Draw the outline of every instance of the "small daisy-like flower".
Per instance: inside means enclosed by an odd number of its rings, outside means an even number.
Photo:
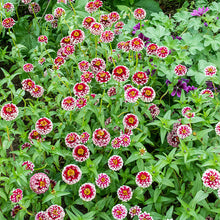
[[[65,213],[62,207],[58,205],[52,205],[46,210],[45,214],[46,218],[44,219],[51,220],[63,220],[65,216]]]
[[[149,213],[145,212],[141,213],[139,216],[139,220],[153,220],[153,219],[150,215]]]
[[[102,72],[98,72],[96,75],[96,81],[100,83],[107,83],[111,78],[111,74],[107,71],[100,71]]]
[[[72,154],[74,159],[79,162],[82,162],[89,158],[90,154],[90,152],[88,148],[88,147],[85,146],[85,145],[79,144],[81,145],[77,145],[73,150]]]
[[[153,119],[157,116],[159,115],[160,111],[159,107],[155,104],[152,104],[148,109],[150,112]]]
[[[132,130],[138,127],[139,121],[137,116],[133,114],[126,114],[123,119],[123,123],[124,127],[130,130]]]
[[[40,135],[37,131],[38,130],[32,130],[29,134],[28,138],[31,143],[34,144],[32,140],[32,139],[42,141],[41,133]]]
[[[136,184],[140,187],[145,188],[149,187],[152,183],[152,177],[150,173],[146,171],[142,171],[140,172],[136,175],[136,179],[135,180]]]
[[[157,44],[152,43],[148,45],[146,51],[149,55],[156,55],[156,52],[158,48]]]
[[[102,189],[107,188],[110,184],[111,180],[110,182],[110,178],[107,174],[103,173],[100,173],[96,179],[96,181],[95,181],[97,186]]]
[[[102,42],[107,43],[109,43],[113,41],[114,39],[114,33],[112,31],[108,30],[106,31],[105,31],[102,33],[100,38]]]
[[[97,9],[101,7],[103,4],[104,3],[100,0],[96,0],[93,2],[95,6]]]
[[[110,20],[109,19],[108,15],[106,14],[102,15],[100,15],[100,23],[105,27],[111,27],[112,24]]]
[[[179,138],[183,139],[191,135],[192,134],[192,130],[190,126],[186,125],[180,125],[177,129],[177,134]]]
[[[149,78],[148,77],[146,73],[144,72],[136,72],[132,77],[133,82],[138,85],[143,85],[147,83]]]
[[[10,197],[11,202],[16,203],[18,203],[23,197],[23,191],[22,190],[18,188],[19,189],[17,189],[13,191],[11,196]]]
[[[107,92],[107,95],[110,97],[116,95],[116,88],[114,87],[110,87]]]
[[[82,83],[76,83],[73,89],[74,94],[78,97],[82,97],[86,96],[89,92],[89,90],[90,90],[88,85],[86,83],[80,82]]]
[[[119,137],[117,137],[113,139],[111,143],[112,147],[115,149],[117,149],[121,147],[121,138]]]
[[[73,54],[74,50],[75,52],[75,47],[73,45],[67,44],[69,45],[66,45],[63,49],[64,54],[69,55]]]
[[[114,155],[110,157],[108,161],[108,166],[111,170],[116,171],[120,170],[123,166],[123,160],[120,156],[116,155]]]
[[[79,144],[80,144],[80,137],[77,133],[73,132],[72,132],[68,134],[67,135],[65,138],[65,144],[68,146],[66,147],[73,148]]]
[[[130,49],[137,52],[141,51],[144,47],[144,43],[142,39],[138,38],[133,38],[130,42]]]
[[[78,63],[78,67],[81,72],[87,71],[89,69],[90,63],[87,61],[84,60]]]
[[[35,220],[46,220],[46,213],[47,212],[42,211],[38,212],[35,216]]]
[[[101,35],[104,30],[104,28],[102,24],[97,22],[93,22],[90,26],[90,28],[89,28],[91,33],[94,35]]]
[[[1,117],[7,121],[9,121],[13,120],[18,116],[19,112],[19,111],[16,105],[15,105],[11,103],[12,104],[8,103],[10,104],[6,104],[2,107],[1,112]]]
[[[215,131],[218,136],[220,136],[220,122],[218,122],[215,127]]]
[[[44,64],[46,60],[43,56],[42,58],[38,60],[38,63],[42,65],[43,65],[43,62]]]
[[[72,31],[70,36],[71,36],[72,39],[74,44],[77,44],[83,42],[83,41],[85,38],[85,34],[82,30],[78,29]]]
[[[88,71],[84,72],[83,73],[81,76],[81,81],[84,83],[89,83],[93,80],[91,79],[94,78],[94,76],[92,72]]]
[[[173,147],[178,147],[180,143],[179,137],[178,136],[175,130],[172,130],[172,131],[168,133],[167,138],[167,140],[168,144],[172,146]]]
[[[192,108],[187,106],[188,107],[184,107],[182,110],[182,115],[185,116],[187,112],[192,110]]]
[[[180,64],[176,66],[174,70],[175,74],[179,76],[184,76],[187,72],[187,68],[183,65]]]
[[[24,79],[21,83],[22,85],[22,89],[26,91],[31,92],[33,89],[34,91],[35,84],[36,83],[32,80],[28,78],[29,79]]]
[[[138,99],[140,96],[140,91],[137,89],[133,87],[134,88],[130,88],[126,90],[125,89],[124,97],[125,95],[125,100],[131,103],[135,103]]]
[[[65,15],[65,10],[63,8],[59,7],[54,10],[54,14],[55,18],[58,18],[64,15]]]
[[[78,98],[76,101],[76,106],[80,109],[87,105],[87,99],[83,98]]]
[[[76,101],[73,97],[69,96],[69,97],[64,98],[61,105],[64,110],[69,111],[73,110],[76,106]]]
[[[141,212],[141,208],[139,206],[135,205],[136,206],[131,207],[129,211],[130,216],[131,214],[131,218],[132,218],[137,215],[138,216],[139,216]]]
[[[131,50],[130,45],[130,41],[131,40],[127,41],[123,44],[122,49],[124,52],[129,52]]]
[[[38,38],[38,42],[43,43],[48,43],[48,39],[47,36],[44,35],[40,35]]]
[[[36,130],[39,134],[44,135],[48,134],[52,131],[53,127],[53,124],[51,120],[45,117],[43,118],[41,118],[36,122],[35,127]]]
[[[203,174],[202,179],[204,186],[214,189],[214,190],[220,188],[220,174],[217,170],[213,169],[207,169]]]
[[[103,128],[104,129],[98,128],[100,129],[96,129],[93,133],[93,137],[92,139],[94,144],[99,147],[104,147],[108,145],[110,141],[110,134],[107,130]]]
[[[204,70],[206,76],[208,76],[213,77],[211,76],[216,75],[217,70],[216,67],[212,66],[207,66]]]
[[[130,201],[128,200],[132,199],[132,197],[133,193],[131,188],[128,186],[124,185],[122,186],[117,190],[117,194],[119,199],[125,202]]]
[[[80,141],[84,144],[89,140],[90,136],[88,132],[83,132],[80,136]]]
[[[81,170],[80,169],[77,165],[71,164],[68,165],[63,168],[62,174],[62,178],[64,182],[70,185],[74,184],[80,181],[82,174]]]
[[[43,87],[39,85],[35,85],[33,90],[31,91],[30,92],[31,96],[35,98],[39,98],[39,97],[43,96],[44,91]]]
[[[2,26],[5,28],[12,28],[15,24],[15,22],[13,18],[7,18],[2,21]]]
[[[131,140],[129,136],[125,134],[124,134],[120,136],[121,142],[121,146],[124,147],[128,147],[130,144]]]
[[[64,48],[66,45],[65,46],[60,48],[61,49],[58,49],[57,53],[57,57],[59,57],[66,58],[67,56],[64,52]]]
[[[138,8],[134,10],[134,15],[135,19],[139,20],[143,20],[146,16],[146,11],[142,8]]]
[[[11,11],[11,13],[14,9],[14,5],[11,3],[8,2],[3,5],[4,10],[5,8],[7,12]]]
[[[63,64],[64,64],[65,60],[63,57],[59,56],[57,56],[54,60],[54,64],[59,65],[59,66]]]
[[[30,179],[30,187],[32,191],[38,194],[40,194],[44,193],[49,189],[50,181],[49,177],[45,174],[43,173],[37,173],[33,175]]]
[[[35,165],[30,161],[26,161],[22,163],[22,167],[23,165],[25,168],[25,170],[30,170],[33,171],[29,173],[32,173],[34,170]]]
[[[33,65],[34,64],[28,63],[23,66],[23,70],[26,72],[30,72],[34,69]]]
[[[113,77],[113,79],[119,82],[126,81],[129,77],[129,73],[130,75],[129,69],[125,66],[118,66],[114,68],[112,73]]]
[[[89,29],[92,23],[97,21],[94,19],[96,18],[90,17],[86,17],[86,19],[85,17],[82,23],[82,24],[85,29]]]
[[[213,92],[209,89],[205,89],[201,91],[200,94],[200,95],[209,94],[209,96],[207,97],[214,98],[214,96]]]
[[[120,14],[119,16],[118,12],[114,12],[116,11],[112,12],[108,15],[111,22],[115,23],[116,22],[120,19]]]
[[[82,185],[79,189],[79,195],[82,200],[86,201],[90,201],[94,199],[96,195],[96,192],[95,185],[94,185],[90,183],[86,183]]]
[[[12,218],[14,218],[19,211],[20,210],[23,208],[19,205],[15,205],[12,210],[11,213]]]
[[[98,9],[94,3],[95,2],[88,2],[85,7],[85,9],[88,13],[92,13],[96,11],[98,10],[96,9]]]
[[[46,14],[44,18],[47,22],[50,22],[54,20],[54,16],[51,14]]]
[[[152,102],[154,99],[156,95],[156,94],[153,88],[151,87],[146,86],[142,88],[141,91],[141,96],[140,98],[145,102]]]
[[[114,219],[118,220],[122,220],[122,219],[126,218],[127,214],[127,210],[125,206],[121,204],[119,204],[115,205],[112,209],[112,214]]]
[[[94,58],[91,62],[91,70],[96,73],[101,71],[105,70],[106,66],[105,61],[103,59],[99,58]]]
[[[31,144],[27,142],[25,143],[21,146],[22,151],[23,150],[26,148],[28,148],[28,150],[31,148]]]
[[[169,55],[169,51],[167,47],[163,46],[162,46],[158,48],[156,52],[156,53],[159,58],[165,58]]]

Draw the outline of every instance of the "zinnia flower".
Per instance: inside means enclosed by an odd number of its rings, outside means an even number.
[[[79,162],[82,162],[88,159],[90,155],[90,152],[87,146],[80,144],[81,145],[77,145],[73,150],[72,154],[74,159]]]
[[[82,30],[78,29],[72,31],[70,36],[71,36],[72,39],[74,44],[82,43],[85,38],[85,34]]]
[[[93,142],[96,146],[103,147],[107,146],[109,144],[110,140],[110,134],[107,130],[103,128],[104,129],[98,128],[100,129],[96,129],[93,133],[93,139],[92,137]]]
[[[110,87],[107,92],[107,95],[110,97],[116,95],[116,88],[114,87]]]
[[[143,85],[147,83],[149,78],[148,77],[146,73],[144,72],[143,72],[139,71],[141,72],[136,72],[132,77],[133,82],[138,85]]]
[[[123,134],[120,136],[121,142],[121,146],[124,147],[128,147],[130,144],[131,140],[129,136],[130,135]]]
[[[139,215],[139,220],[153,220],[153,219],[150,215],[150,213],[144,212]]]
[[[22,209],[20,205],[15,205],[12,210],[11,213],[12,218],[14,218],[19,211],[20,210]]]
[[[68,146],[66,147],[73,148],[79,144],[80,144],[80,137],[77,133],[73,132],[72,132],[68,134],[67,135],[65,138],[65,144]]]
[[[53,124],[51,120],[45,117],[43,118],[41,118],[36,122],[35,127],[36,130],[39,134],[44,135],[48,134],[52,131],[53,127]]]
[[[89,28],[90,32],[94,35],[101,35],[104,30],[104,28],[102,24],[97,22],[93,22],[90,26]]]
[[[131,207],[129,211],[130,216],[131,214],[131,218],[132,218],[137,215],[138,216],[139,216],[141,212],[141,208],[139,206],[135,205],[136,206]]]
[[[149,55],[156,55],[157,50],[158,48],[157,44],[152,43],[148,45],[146,51]]]
[[[85,83],[89,83],[93,80],[91,79],[95,77],[94,76],[93,73],[89,71],[87,71],[83,72],[83,74],[81,76],[81,81]]]
[[[103,59],[99,58],[94,58],[91,62],[91,70],[96,73],[102,71],[104,71],[106,67],[105,61]]]
[[[46,210],[45,215],[47,220],[63,220],[65,216],[65,213],[62,207],[58,205],[52,205]]]
[[[82,185],[79,189],[79,195],[82,200],[86,201],[90,201],[94,199],[96,195],[96,190],[94,185],[90,183],[86,183]]]
[[[3,5],[4,10],[5,8],[7,12],[11,11],[12,13],[14,9],[14,5],[12,3],[8,2]]]
[[[179,76],[184,76],[187,72],[187,68],[183,65],[180,64],[176,66],[174,70],[175,74]]]
[[[47,36],[44,35],[40,35],[38,38],[38,42],[43,43],[48,43],[48,39]]]
[[[5,28],[12,28],[15,24],[15,22],[13,18],[7,18],[2,21],[2,26]]]
[[[24,165],[26,171],[27,170],[31,170],[31,172],[29,174],[33,172],[34,170],[35,165],[30,161],[24,161],[22,164],[23,167]]]
[[[107,174],[103,173],[100,173],[96,179],[96,181],[95,181],[97,186],[102,189],[107,188],[110,184],[111,180],[110,182],[110,178]]]
[[[176,130],[172,130],[172,131],[168,133],[167,138],[167,140],[168,144],[172,146],[173,147],[178,147],[180,143],[180,142],[179,138],[176,132]]]
[[[31,91],[30,92],[31,96],[35,98],[39,98],[39,97],[43,96],[44,91],[43,87],[39,85],[35,85],[33,90]]]
[[[82,23],[82,24],[85,29],[89,29],[92,23],[97,21],[94,19],[96,18],[90,17],[86,17],[86,19],[85,17]]]
[[[127,80],[129,77],[129,73],[130,75],[129,69],[125,66],[118,66],[114,68],[112,73],[113,77],[113,79],[119,82],[120,82]]]
[[[69,96],[69,97],[64,98],[61,105],[63,109],[69,111],[73,110],[76,106],[76,101],[73,97]]]
[[[72,45],[68,44],[63,48],[63,52],[65,55],[69,55],[73,54],[74,50],[75,52],[75,47]]]
[[[75,95],[79,97],[83,97],[87,95],[88,94],[90,89],[89,90],[89,86],[85,83],[81,82],[82,83],[76,83],[74,86],[73,91]]]
[[[46,220],[46,213],[47,212],[42,211],[38,212],[35,216],[35,220]]]
[[[65,10],[63,8],[59,7],[54,10],[54,14],[55,18],[58,18],[64,15],[65,15]]]
[[[159,107],[155,104],[151,104],[149,108],[148,109],[150,112],[153,119],[157,116],[159,115],[160,111]]]
[[[211,77],[215,75],[216,75],[217,70],[216,67],[212,66],[207,66],[204,70],[206,76],[210,76]]]
[[[127,210],[125,206],[121,204],[119,204],[115,205],[112,209],[112,214],[114,219],[118,220],[122,220],[122,219],[126,218],[127,214]]]
[[[23,70],[26,72],[30,72],[34,69],[33,65],[34,64],[28,63],[23,66]]]
[[[134,15],[135,19],[139,20],[143,20],[146,16],[146,11],[142,8],[138,8],[134,10]]]
[[[57,56],[54,60],[54,64],[61,66],[63,63],[64,65],[65,59],[63,57],[59,56]]]
[[[200,95],[209,94],[209,96],[207,97],[214,98],[214,96],[213,92],[209,89],[205,89],[201,91],[200,94]]]
[[[88,13],[92,13],[96,11],[98,10],[96,9],[98,9],[94,3],[95,2],[90,1],[92,2],[88,2],[85,7],[85,9]]]
[[[136,184],[140,187],[145,188],[149,187],[152,183],[152,177],[150,173],[146,171],[143,171],[139,172],[136,176],[136,180],[135,178]]]
[[[54,20],[54,16],[51,14],[46,14],[44,18],[47,22],[50,22]]]
[[[116,155],[114,155],[110,157],[108,161],[108,165],[111,170],[116,171],[120,170],[123,166],[123,160],[120,156]]]
[[[111,74],[107,71],[100,71],[102,72],[98,72],[96,75],[96,81],[100,83],[107,83],[111,78]]]
[[[114,11],[112,12],[108,15],[111,22],[113,22],[113,23],[118,21],[120,19],[120,15],[118,14],[119,13]]]
[[[1,117],[7,121],[9,121],[13,120],[18,116],[19,112],[19,111],[16,105],[15,105],[11,103],[12,104],[8,103],[10,104],[6,104],[2,107],[1,112]]]
[[[128,186],[124,185],[122,186],[117,190],[117,194],[119,199],[125,202],[130,201],[128,200],[132,199],[132,197],[133,193],[131,188]]]
[[[158,48],[157,49],[156,53],[159,58],[163,58],[163,59],[167,57],[169,55],[169,51],[167,47],[163,46],[162,46]]]
[[[107,43],[109,43],[113,41],[114,39],[114,33],[112,31],[108,30],[106,31],[105,31],[102,33],[100,38],[102,42]]]
[[[44,193],[49,189],[50,181],[49,177],[46,174],[42,173],[37,173],[33,175],[30,179],[30,187],[35,193],[40,194]]]
[[[203,174],[202,179],[204,186],[208,187],[215,190],[216,189],[220,188],[220,174],[217,170],[213,169],[207,169]]]
[[[37,131],[38,130],[32,130],[29,134],[28,138],[31,143],[34,144],[34,141],[33,143],[32,139],[42,141],[41,133],[40,135]]]
[[[76,101],[76,106],[80,109],[87,105],[87,99],[83,98],[78,98]]]
[[[116,149],[120,148],[121,144],[121,140],[120,137],[117,137],[113,139],[111,143],[112,147],[115,149]]]
[[[130,42],[130,49],[137,52],[141,51],[144,47],[144,43],[142,39],[138,38],[133,38]]]
[[[13,191],[11,196],[10,197],[11,202],[16,203],[18,203],[23,197],[23,191],[22,190],[18,188],[19,189],[17,189]]]
[[[218,136],[220,136],[220,122],[218,122],[215,127],[215,131]]]
[[[89,69],[90,63],[88,61],[84,60],[78,63],[78,67],[81,72],[86,71]]]
[[[133,114],[126,114],[123,119],[123,123],[124,127],[130,130],[132,130],[138,127],[139,121],[137,116]]]
[[[180,125],[177,129],[177,134],[179,138],[183,139],[191,135],[192,134],[192,130],[190,126],[186,125]]]
[[[64,182],[70,185],[77,183],[81,179],[82,173],[80,169],[77,165],[71,164],[68,165],[63,168],[62,174],[62,178]]]

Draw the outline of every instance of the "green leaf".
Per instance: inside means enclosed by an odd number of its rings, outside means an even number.
[[[193,209],[195,208],[196,204],[197,204],[201,201],[205,199],[209,196],[209,193],[205,193],[204,191],[200,190],[191,201],[189,204]]]
[[[0,197],[2,197],[6,202],[8,199],[8,198],[3,189],[0,189]]]

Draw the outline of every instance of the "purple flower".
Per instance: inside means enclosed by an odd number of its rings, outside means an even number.
[[[201,16],[206,13],[209,9],[207,6],[206,10],[203,6],[203,8],[198,8],[198,10],[192,10],[194,11],[190,14],[193,16]]]
[[[147,37],[142,33],[141,33],[137,36],[144,41],[149,41],[151,39]]]
[[[134,35],[138,29],[139,31],[140,29],[140,23],[139,23],[137,24],[133,27],[132,35],[133,34]],[[142,26],[144,26],[143,24]]]
[[[219,18],[220,17],[215,18],[218,20]]]
[[[144,72],[149,76],[149,75],[153,76],[156,72],[156,69],[153,69],[150,73],[150,70],[148,68],[147,71]]]
[[[188,90],[187,85],[187,83],[182,80],[178,80],[178,83],[174,86],[173,93],[172,91],[171,96],[175,96],[176,93],[179,98],[181,95],[182,89],[186,91]]]
[[[187,94],[189,91],[193,91],[197,89],[197,87],[192,86],[188,86],[187,89]]]
[[[204,26],[207,27],[208,27],[208,25],[205,21]]]

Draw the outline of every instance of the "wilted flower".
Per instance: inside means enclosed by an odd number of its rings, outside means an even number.
[[[39,4],[35,2],[33,2],[29,4],[28,9],[30,13],[31,14],[35,14],[33,13],[37,14],[41,9]]]
[[[172,146],[173,147],[178,147],[180,143],[180,142],[179,138],[176,132],[176,130],[172,130],[172,131],[168,133],[167,138],[167,140],[168,144]]]
[[[133,193],[131,188],[128,186],[124,185],[122,186],[117,190],[117,194],[119,199],[125,202],[130,201],[128,200],[132,199],[132,197]]]
[[[148,109],[150,112],[153,119],[157,116],[159,115],[160,111],[159,107],[155,104],[152,103]]]
[[[107,95],[110,97],[116,95],[116,88],[114,87],[110,87],[107,92]]]
[[[63,220],[65,216],[65,213],[62,207],[58,205],[52,205],[46,210],[45,215],[47,220]]]
[[[116,171],[120,170],[123,166],[123,160],[120,156],[116,155],[114,155],[110,157],[108,161],[108,166],[111,170]]]
[[[119,204],[115,205],[112,209],[112,214],[114,219],[118,220],[122,220],[122,219],[126,218],[127,214],[127,210],[125,206],[121,204]]]
[[[95,181],[97,186],[102,189],[107,188],[109,185],[111,181],[110,182],[110,178],[107,174],[103,173],[100,173],[96,179],[96,181]]]
[[[82,185],[79,189],[79,195],[82,200],[86,201],[90,201],[94,199],[96,195],[96,192],[95,185],[94,185],[90,183],[86,183]]]
[[[12,218],[14,218],[19,211],[20,210],[22,209],[20,205],[15,205],[12,210],[11,213]]]
[[[150,173],[146,171],[142,171],[140,172],[136,175],[136,179],[135,180],[136,184],[140,187],[145,188],[149,187],[152,183],[152,177]]]
[[[10,104],[6,104],[2,107],[1,112],[1,116],[4,120],[9,121],[13,120],[18,116],[19,112],[19,111],[17,107],[17,106],[11,103],[12,104],[8,103]]]
[[[53,28],[57,28],[58,24],[58,19],[53,19],[51,22],[52,29]]]
[[[217,170],[213,169],[207,169],[203,174],[202,179],[204,186],[208,187],[215,190],[216,189],[220,188],[220,174]]]
[[[42,173],[37,173],[33,175],[30,179],[30,187],[35,193],[40,194],[44,193],[49,189],[50,181],[49,177],[46,174]]]
[[[63,168],[62,174],[62,178],[64,182],[70,185],[77,183],[81,179],[82,173],[80,169],[77,165],[71,164],[68,165]]]
[[[26,148],[28,148],[28,150],[31,148],[31,144],[27,142],[25,143],[21,146],[22,151],[23,150]]]

